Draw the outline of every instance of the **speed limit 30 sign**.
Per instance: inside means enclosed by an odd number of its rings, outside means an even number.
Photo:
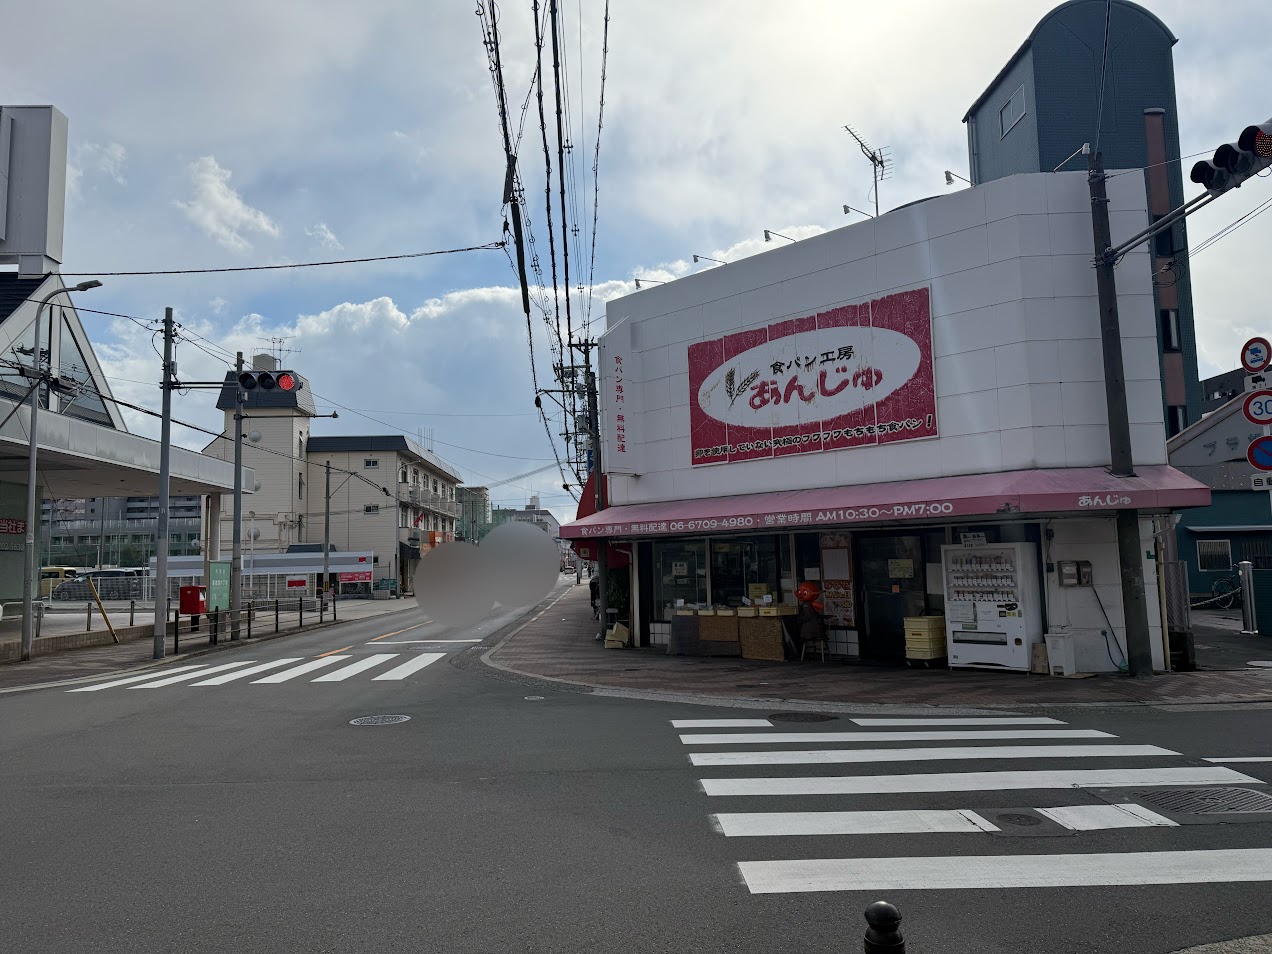
[[[1272,390],[1264,389],[1249,393],[1245,399],[1243,405],[1243,414],[1248,421],[1257,425],[1272,425]]]

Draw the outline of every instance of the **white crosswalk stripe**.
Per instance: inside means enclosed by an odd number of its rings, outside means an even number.
[[[267,661],[244,659],[217,665],[195,664],[159,668],[145,673],[84,685],[65,690],[69,692],[95,692],[117,688],[148,689],[171,687],[182,689],[194,687],[203,689],[221,687],[234,683],[256,686],[274,686],[299,680],[314,683],[342,683],[363,675],[371,682],[403,682],[446,657],[448,652],[386,652],[359,656],[342,652],[308,659],[301,657],[283,657]]]
[[[320,658],[284,671],[253,681],[253,684],[274,684],[286,682],[298,677],[347,659],[350,657],[337,655]]]
[[[923,889],[1103,886],[1272,881],[1272,849],[1211,850],[980,856],[860,858],[743,862],[738,866],[751,893],[770,893]]]
[[[134,676],[67,690],[69,692],[94,692],[118,687],[154,679],[154,672],[141,675]],[[162,670],[167,674],[171,675],[180,672],[192,670],[205,670],[209,667],[203,665],[189,665]]]
[[[192,683],[193,686],[216,686],[241,679],[300,661],[300,657],[293,657],[260,664],[205,680]]]
[[[201,676],[249,665],[250,660],[244,660],[206,668],[200,671],[174,675],[169,675],[164,678],[131,686],[130,689],[146,689],[163,687],[199,678]]]
[[[737,862],[743,883],[752,894],[1272,881],[1272,848],[1169,850],[1179,845],[1164,841],[1180,822],[1138,802],[1140,788],[1263,786],[1261,779],[1215,763],[1266,761],[1266,756],[1188,757],[1173,748],[1118,742],[1115,734],[1094,729],[1063,728],[1066,722],[1045,717],[854,717],[855,731],[773,731],[769,719],[671,719],[672,729],[770,729],[772,731],[679,733],[682,746],[744,746],[724,750],[687,752],[689,765],[723,774],[695,778],[710,807],[758,798],[793,811],[728,811],[708,815],[716,832],[729,839],[760,839],[775,859]],[[905,845],[964,833],[975,846],[1022,833],[1015,825],[1050,825],[1054,833],[1065,830],[1076,840],[1068,853],[951,855],[872,855],[891,843],[870,836],[912,836]],[[977,762],[983,759],[1015,762],[1007,771],[914,772],[918,762]],[[993,793],[1021,792],[1017,804],[1036,808],[1002,808],[1003,799]],[[1073,767],[1028,768],[1039,760],[1070,759]],[[1146,839],[1143,845],[1116,852],[1105,851],[1109,844],[1126,845],[1125,838]],[[839,774],[808,775],[816,766],[837,766]],[[881,797],[908,800],[887,809],[877,808]],[[898,774],[878,774],[885,764],[896,765]],[[727,776],[729,768],[752,769],[751,773]],[[1110,834],[1125,830],[1123,841],[1109,842]],[[1162,760],[1137,767],[1134,761],[1147,758]]]
[[[1017,740],[1087,738],[1112,738],[1109,733],[1088,729],[1016,729],[1012,730],[968,730],[817,732],[737,733],[687,734],[679,736],[685,745],[754,744],[774,744],[824,742],[852,743],[857,742],[960,741]]]
[[[311,681],[316,682],[340,682],[352,676],[372,668],[387,660],[395,658],[399,654],[393,653],[373,654],[338,670],[324,674]]]
[[[1152,745],[1047,745],[940,747],[762,752],[693,753],[689,757],[694,766],[751,765],[789,765],[987,759],[1177,756],[1178,752]]]
[[[373,680],[401,680],[443,658],[447,654],[441,653],[420,653],[414,658],[382,674],[375,676]]]

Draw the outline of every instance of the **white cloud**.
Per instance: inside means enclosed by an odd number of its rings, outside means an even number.
[[[316,241],[322,248],[332,250],[343,250],[343,246],[325,222],[320,222],[311,228],[305,228],[305,234]]]
[[[175,202],[194,224],[224,247],[237,251],[249,250],[251,245],[242,233],[255,233],[277,238],[281,233],[278,225],[263,212],[248,205],[229,184],[232,173],[219,165],[214,156],[205,156],[190,164],[189,170],[194,189],[194,198],[189,202]]]
[[[229,302],[225,299],[219,296],[217,296],[208,302],[209,306],[215,314],[219,314],[223,313],[225,307]]]
[[[75,148],[67,165],[67,184],[69,193],[76,194],[81,189],[86,175],[106,176],[120,186],[127,186],[127,181],[123,173],[123,168],[127,158],[127,152],[124,146],[117,142],[111,142],[104,145],[96,142],[86,142],[80,144]]]

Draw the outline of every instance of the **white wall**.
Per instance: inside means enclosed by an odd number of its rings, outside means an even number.
[[[1109,672],[1118,669],[1109,658],[1119,663],[1125,659],[1126,633],[1121,588],[1115,519],[1064,519],[1046,523],[1054,537],[1044,548],[1045,559],[1054,563],[1064,560],[1086,560],[1092,564],[1093,587],[1062,587],[1058,585],[1058,573],[1046,573],[1046,590],[1048,633],[1069,634],[1075,638],[1076,662],[1078,672]],[[1160,605],[1155,560],[1145,557],[1143,566],[1153,667],[1160,670],[1164,667]],[[1151,519],[1142,519],[1140,523],[1141,551],[1147,554],[1155,550]],[[1113,628],[1107,648],[1101,632],[1110,628],[1100,607],[1101,601]]]
[[[613,461],[613,353],[624,349],[625,412],[640,423],[628,431],[628,472],[611,476],[611,501],[620,504],[1033,468],[1096,466],[1108,463],[1108,434],[1086,173],[1019,175],[941,196],[882,216],[609,302],[607,326],[626,320],[612,345],[603,337],[600,355],[605,458]],[[930,286],[939,438],[751,461],[691,466],[688,344],[924,285]],[[1134,460],[1142,464],[1166,463],[1153,289],[1148,256],[1142,248],[1124,257],[1117,272]],[[1108,180],[1114,241],[1143,229],[1147,220],[1143,175],[1126,173]]]

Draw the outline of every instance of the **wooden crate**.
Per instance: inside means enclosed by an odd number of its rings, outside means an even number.
[[[926,616],[922,617],[908,617],[904,619],[904,629],[907,639],[912,636],[921,637],[932,637],[939,636],[944,639],[946,629],[944,616]]]
[[[753,618],[758,616],[758,608],[753,606],[745,606],[737,608],[736,613],[737,617],[746,617]]]
[[[946,658],[948,651],[944,644],[938,647],[912,647],[907,645],[905,654],[907,659],[918,660],[928,660]]]
[[[738,619],[735,615],[722,616],[717,615],[708,617],[701,617],[699,623],[699,639],[706,641],[721,642],[728,641],[737,642],[739,638]]]
[[[781,623],[775,618],[758,617],[738,619],[738,633],[741,644],[743,658],[756,660],[783,661],[785,656]]]

